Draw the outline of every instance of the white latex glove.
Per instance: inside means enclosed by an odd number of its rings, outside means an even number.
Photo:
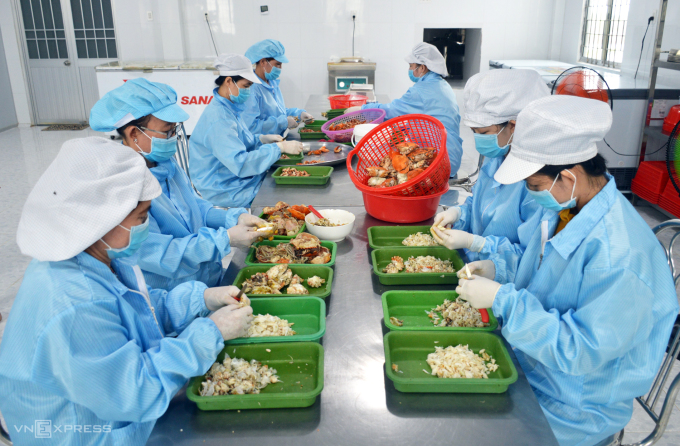
[[[496,273],[495,268],[495,264],[490,260],[481,260],[472,262],[466,265],[471,275],[475,275],[483,277],[494,281]],[[467,279],[466,267],[464,267],[456,273],[459,279]]]
[[[217,287],[207,288],[204,293],[204,298],[207,308],[211,311],[215,311],[227,305],[238,305],[239,303],[235,298],[238,294],[240,290],[234,286],[224,286],[222,287]]]
[[[361,110],[362,108],[362,106],[354,106],[346,109],[344,113],[345,114]]]
[[[283,141],[283,137],[281,135],[269,134],[267,135],[260,135],[260,137],[259,138],[262,144],[267,144],[276,143],[282,141]]]
[[[461,215],[461,211],[459,207],[455,206],[457,207],[452,207],[445,211],[438,213],[435,217],[433,226],[445,227],[449,228],[458,221]]]
[[[479,236],[468,233],[467,232],[453,229],[439,229],[439,227],[433,226],[431,230],[433,237],[437,243],[446,247],[452,250],[465,248],[477,252],[481,251],[484,245],[485,240],[484,237]]]
[[[298,127],[298,123],[295,119],[294,117],[290,116],[287,117],[288,127],[289,129],[293,129],[297,127]]]
[[[229,340],[245,336],[253,318],[252,313],[252,307],[248,306],[240,308],[236,305],[229,305],[219,309],[208,317],[214,322],[221,333],[224,340]]]
[[[312,115],[306,111],[301,113],[300,118],[301,121],[306,122],[313,120],[313,115]]]
[[[230,228],[227,231],[230,241],[230,246],[240,248],[249,248],[260,237],[267,235],[260,232],[256,231],[256,227],[238,224]]]
[[[297,155],[303,152],[303,147],[301,141],[284,141],[276,143],[280,149],[282,153],[293,155]]]
[[[243,213],[239,215],[237,224],[246,226],[255,227],[260,227],[267,226],[268,223],[264,220],[254,215],[247,213]]]
[[[456,290],[461,299],[468,301],[472,307],[478,309],[487,308],[491,308],[495,299],[497,292],[501,286],[501,284],[489,279],[479,276],[473,275],[471,279],[459,279],[459,283]]]

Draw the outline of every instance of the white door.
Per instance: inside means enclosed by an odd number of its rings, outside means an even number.
[[[94,66],[117,58],[117,54],[111,0],[20,0],[21,10],[35,121],[39,125],[50,124],[87,123],[90,108],[98,98]]]

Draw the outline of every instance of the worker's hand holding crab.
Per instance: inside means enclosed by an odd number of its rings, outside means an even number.
[[[222,287],[217,287],[207,288],[204,293],[204,298],[206,306],[210,311],[216,311],[225,306],[230,305],[236,305],[240,307],[247,306],[250,304],[249,299],[243,294],[238,301],[236,298],[241,290],[235,286],[224,286]]]

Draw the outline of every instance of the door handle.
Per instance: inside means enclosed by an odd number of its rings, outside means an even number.
[[[66,60],[62,63],[66,66],[70,66],[71,64],[72,63],[68,60]]]

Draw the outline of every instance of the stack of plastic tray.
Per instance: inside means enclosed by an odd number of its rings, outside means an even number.
[[[636,176],[632,181],[631,189],[633,193],[651,203],[658,204],[660,199],[660,195],[664,192],[669,179],[668,170],[664,161],[645,161],[640,163]]]
[[[661,207],[675,216],[680,218],[680,195],[676,189],[671,181],[668,181],[664,190],[659,199],[658,203]]]

